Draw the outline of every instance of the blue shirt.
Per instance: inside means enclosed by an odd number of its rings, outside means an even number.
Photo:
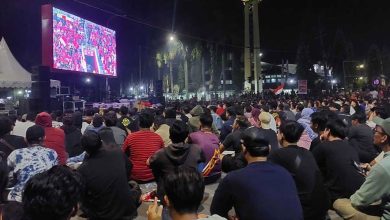
[[[272,220],[303,220],[302,208],[298,196],[295,184],[290,174],[285,169],[278,165],[273,164],[269,162],[255,162],[250,164],[246,167],[229,173],[221,182],[216,191],[210,209],[211,214],[217,214],[223,217],[228,217],[228,212],[233,206],[239,220]]]
[[[8,196],[8,200],[22,202],[22,194],[25,185],[30,178],[37,174],[45,171],[58,164],[58,158],[57,154],[54,150],[40,146],[35,146],[33,147],[23,148],[14,150],[8,157],[7,162],[10,169],[10,176],[16,178],[16,184],[10,192]]]

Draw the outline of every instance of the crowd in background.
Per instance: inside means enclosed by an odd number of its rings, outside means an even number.
[[[122,107],[118,109],[89,109],[84,112],[43,112],[36,114],[0,116],[1,185],[2,205],[2,219],[68,219],[76,215],[90,219],[134,219],[137,215],[137,209],[150,193],[140,190],[144,184],[156,183],[156,198],[148,210],[148,219],[328,219],[328,209],[333,209],[344,219],[390,219],[390,160],[387,156],[390,150],[390,105],[386,97],[379,97],[377,93],[328,94],[317,98],[300,97],[295,95],[263,96],[250,94],[215,102],[177,101],[141,109]],[[198,213],[206,184],[219,183],[212,201],[209,217]]]

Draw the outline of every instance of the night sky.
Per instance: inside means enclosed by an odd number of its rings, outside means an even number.
[[[55,1],[31,0],[2,0],[0,10],[0,36],[4,36],[15,56],[26,69],[30,70],[31,66],[40,64],[40,4],[51,3],[59,8],[113,29],[117,30],[119,73],[120,77],[138,73],[138,46],[142,47],[144,60],[154,57],[154,51],[166,42],[168,34],[172,27],[172,21],[174,0],[59,0]],[[346,41],[353,44],[354,54],[354,59],[365,59],[370,45],[376,44],[380,47],[390,47],[390,6],[383,1],[353,0],[329,0],[325,1],[303,0],[262,0],[260,12],[261,28],[261,48],[266,62],[280,63],[282,59],[289,59],[290,64],[294,62],[298,45],[303,42],[310,45],[312,60],[319,60],[321,56],[320,45],[320,36],[323,37],[325,47],[328,51],[334,43],[336,30],[341,30],[344,34]],[[243,47],[244,27],[243,7],[240,0],[178,0],[174,31],[178,33],[178,38],[184,42],[193,42],[197,39],[212,42],[219,42],[228,46]],[[79,2],[86,3],[132,19],[140,20],[146,24],[141,24],[96,9]]]

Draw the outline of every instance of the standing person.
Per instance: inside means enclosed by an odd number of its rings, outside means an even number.
[[[330,206],[328,195],[323,185],[321,173],[311,152],[298,146],[297,144],[304,130],[304,127],[298,123],[293,121],[287,121],[281,125],[279,134],[278,135],[278,140],[283,148],[271,152],[268,158],[269,161],[282,166],[290,172],[295,182],[300,200],[303,210],[304,220],[325,220],[327,212]]]
[[[213,120],[211,115],[205,114],[200,114],[200,131],[194,132],[189,135],[188,142],[199,146],[204,154],[206,159],[205,164],[209,163],[214,155],[215,151],[219,149],[219,144],[220,142],[218,138],[212,131],[212,126]],[[209,176],[205,177],[206,184],[215,182],[220,178],[221,174],[221,165],[218,161]]]
[[[27,147],[27,145],[23,137],[17,136],[15,135],[11,135],[11,133],[13,125],[11,120],[6,116],[0,116],[0,151],[2,151],[5,155],[5,160],[11,152],[16,149]]]
[[[119,148],[123,145],[124,141],[126,138],[126,132],[122,129],[118,127],[117,126],[117,122],[118,120],[115,112],[113,111],[111,111],[106,114],[105,115],[105,125],[112,130],[114,135],[115,141],[117,145]]]
[[[110,219],[114,220],[125,219],[133,219],[137,214],[137,206],[139,205],[140,191],[132,190],[128,182],[128,169],[124,158],[122,152],[114,150],[107,150],[102,148],[102,141],[97,133],[92,131],[87,131],[83,136],[81,141],[83,147],[88,155],[84,161],[78,169],[82,176],[85,182],[87,191],[81,203],[81,207],[89,219]]]
[[[79,155],[84,151],[81,147],[81,137],[82,135],[80,129],[78,129],[75,125],[74,127],[74,122],[73,117],[71,113],[65,113],[63,119],[63,124],[60,128],[64,131],[65,135],[65,146],[69,157],[73,157]]]
[[[266,219],[279,220],[299,220],[303,219],[301,204],[298,197],[294,181],[289,173],[283,168],[267,161],[267,157],[269,153],[269,144],[266,138],[266,134],[262,130],[255,128],[247,128],[242,139],[243,151],[248,164],[245,168],[230,172],[222,181],[219,185],[215,193],[210,209],[211,214],[217,214],[227,219],[229,211],[233,206],[237,217],[241,220]]]
[[[26,134],[26,139],[29,147],[14,150],[8,157],[7,162],[8,166],[10,169],[10,176],[13,176],[15,184],[8,196],[8,200],[11,200],[21,202],[22,200],[22,194],[25,185],[29,179],[33,176],[37,174],[45,171],[58,164],[58,157],[56,151],[45,147],[43,147],[45,136],[45,130],[41,126],[35,125],[27,129]]]
[[[53,128],[52,125],[52,120],[51,116],[47,113],[46,112],[42,112],[37,115],[37,116],[35,120],[35,124],[40,126],[44,128],[45,132],[44,146],[51,149],[55,150],[58,156],[59,160],[59,164],[63,165],[67,163],[66,162],[68,155],[65,148],[65,134],[63,130],[59,128]]]
[[[348,137],[349,142],[355,149],[358,153],[360,161],[363,163],[368,163],[372,161],[378,154],[372,142],[373,138],[373,134],[372,130],[366,123],[366,116],[364,112],[357,112],[351,116],[352,121],[352,126],[349,130]]]
[[[234,107],[233,106],[226,108],[226,117],[228,118],[226,122],[223,125],[221,129],[220,140],[223,141],[230,132],[231,134],[232,128],[232,126],[236,117],[236,111]]]
[[[330,194],[332,203],[339,198],[347,198],[350,196],[362,185],[364,178],[356,169],[355,164],[359,164],[359,158],[356,151],[345,139],[347,135],[347,129],[345,124],[339,119],[332,120],[327,123],[326,128],[322,136],[325,141],[320,144],[313,150],[313,154],[324,178],[324,183]]]
[[[185,166],[191,167],[195,169],[198,167],[198,164],[205,161],[204,155],[202,151],[198,146],[186,143],[185,142],[189,134],[189,129],[185,122],[177,120],[172,125],[169,130],[169,133],[172,140],[172,144],[156,152],[148,161],[152,170],[157,183],[158,189],[158,194],[161,200],[165,192],[164,191],[162,182],[163,178],[173,171],[178,167]]]
[[[161,137],[157,134],[151,131],[154,119],[150,113],[144,112],[139,115],[139,122],[140,130],[136,132],[129,134],[126,139],[122,147],[123,152],[129,157],[129,159],[133,165],[132,179],[138,182],[148,182],[154,180],[154,177],[152,173],[152,170],[148,167],[146,162],[155,152],[164,147],[164,143]]]

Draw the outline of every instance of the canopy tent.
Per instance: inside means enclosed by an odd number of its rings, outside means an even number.
[[[3,37],[0,42],[0,88],[27,88],[31,87],[31,74],[23,68],[15,58],[9,48]]]

